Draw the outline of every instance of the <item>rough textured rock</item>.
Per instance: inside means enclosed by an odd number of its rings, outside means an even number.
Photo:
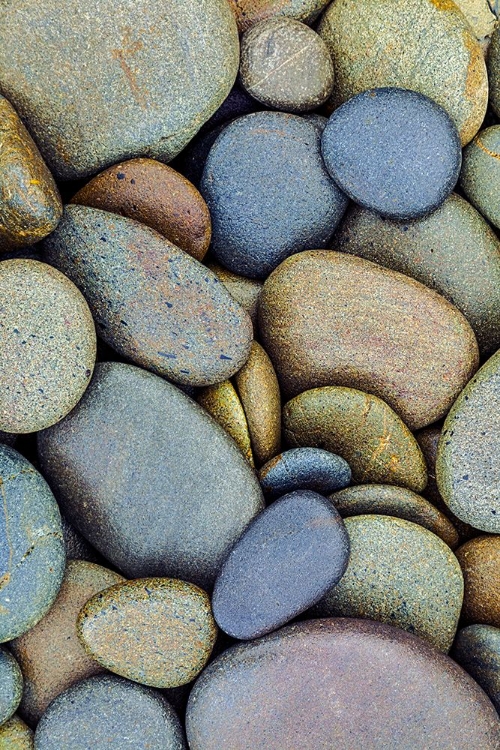
[[[493,10],[496,4],[495,0],[457,0],[453,0],[459,9],[464,15],[471,26],[485,53],[488,47],[491,35],[493,33],[497,20]],[[497,15],[500,10],[497,3]]]
[[[347,461],[335,454],[318,448],[302,447],[288,450],[278,455],[263,466],[259,472],[259,480],[266,496],[270,498],[275,498],[296,490],[310,490],[324,495],[347,486],[351,480],[351,470]]]
[[[238,395],[231,381],[225,381],[220,384],[203,388],[197,395],[196,400],[234,440],[243,454],[253,468],[254,462],[247,419]]]
[[[498,595],[498,581],[500,573],[500,536],[480,536],[468,541],[455,552],[463,571],[465,588],[464,595],[464,602],[462,616],[466,622],[485,624],[500,627],[500,601]]]
[[[23,676],[18,664],[12,655],[4,648],[0,648],[0,726],[12,717],[17,709],[20,702],[23,690]]]
[[[489,696],[496,708],[500,713],[500,629],[486,625],[477,624],[466,627],[459,631],[456,638],[452,654],[454,659],[470,674]]]
[[[500,179],[500,125],[494,125],[479,132],[474,139],[467,147],[464,152],[463,165],[460,177],[460,185],[469,200],[495,227],[500,228],[500,200],[498,192],[495,188]]]
[[[498,24],[492,35],[491,42],[488,53],[488,74],[490,90],[490,103],[496,115],[500,117],[500,29]]]
[[[14,716],[7,722],[0,727],[0,745],[3,750],[33,750],[34,746],[33,737],[33,732],[18,716]]]
[[[245,31],[259,21],[276,16],[290,17],[306,23],[314,21],[330,0],[228,0],[237,20],[239,32]]]

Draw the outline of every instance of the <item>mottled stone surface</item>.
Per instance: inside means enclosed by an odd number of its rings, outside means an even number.
[[[314,611],[321,616],[359,617],[394,625],[417,635],[440,650],[448,651],[454,639],[462,605],[464,586],[460,565],[448,546],[437,536],[417,524],[394,517],[379,515],[362,515],[344,519],[349,536],[351,553],[348,567],[341,581],[319,602]]]
[[[488,73],[490,92],[490,103],[496,115],[500,117],[500,28],[498,24],[491,37],[491,43],[488,52]]]
[[[401,485],[418,492],[424,490],[427,480],[427,474],[424,458],[411,432],[396,414],[380,399],[357,390],[340,387],[323,387],[304,392],[287,403],[283,411],[284,438],[290,446],[308,446],[325,449],[343,457],[351,467],[353,480],[357,483],[381,483]]]
[[[463,571],[465,587],[462,616],[467,623],[480,623],[500,627],[500,599],[498,595],[498,582],[500,574],[500,536],[480,536],[468,541],[455,552]]]
[[[348,487],[336,492],[329,497],[343,518],[354,516],[371,514],[391,516],[403,519],[422,526],[441,538],[452,550],[457,547],[459,540],[457,531],[447,517],[424,498],[408,489],[389,485],[371,484]]]
[[[500,713],[500,629],[486,625],[476,624],[464,628],[459,631],[456,638],[452,654],[453,658],[470,674],[489,696],[496,708]]]
[[[497,187],[500,180],[500,125],[494,125],[479,132],[474,139],[467,147],[464,152],[463,163],[460,179],[460,185],[469,200],[495,227],[500,228],[500,199]]]
[[[475,682],[450,659],[414,636],[386,625],[361,620],[333,619],[294,624],[253,643],[242,644],[228,650],[207,668],[194,687],[188,704],[187,731],[190,750],[219,750],[222,746],[236,750],[283,750],[294,747],[303,750],[369,748],[373,750],[427,750],[431,747],[447,750],[472,747],[484,750],[497,750],[500,736],[500,723],[493,706]]]
[[[284,394],[289,397],[309,388],[331,385],[340,385],[365,390],[385,400],[412,429],[428,425],[445,415],[478,366],[478,348],[472,329],[460,312],[441,296],[412,279],[359,258],[336,252],[310,251],[289,258],[266,280],[259,305],[259,318],[263,343],[273,362]]]
[[[496,23],[496,17],[493,10],[497,4],[497,15],[500,11],[497,0],[453,0],[459,9],[464,15],[471,26],[477,38],[486,53],[489,42],[489,38],[494,30]]]
[[[99,565],[81,560],[68,560],[63,581],[57,597],[50,610],[36,626],[23,635],[13,641],[10,645],[22,669],[25,679],[24,691],[20,708],[20,713],[31,725],[35,725],[55,697],[75,683],[103,671],[99,664],[86,654],[77,638],[76,623],[79,611],[94,594],[123,580],[122,576]]]
[[[129,577],[168,576],[190,581],[205,587],[210,585],[229,549],[249,522],[263,507],[262,494],[256,477],[234,442],[204,410],[174,386],[152,374],[126,364],[104,363],[98,365],[91,386],[82,402],[62,423],[38,435],[41,466],[57,495],[64,513],[80,532],[108,559]]]
[[[208,269],[153,230],[131,219],[84,206],[71,205],[66,207],[58,229],[44,243],[44,252],[48,261],[65,273],[85,294],[95,319],[99,335],[120,354],[161,375],[182,384],[204,386],[223,381],[235,373],[248,359],[252,334],[251,321],[246,313]]]
[[[317,33],[307,26],[291,18],[273,17],[255,25],[243,35],[241,43],[240,82],[247,92],[264,105],[284,111],[299,113],[312,110],[323,104],[331,96],[334,80],[333,63],[325,43]]]
[[[447,416],[439,443],[436,467],[436,475],[440,493],[450,510],[460,519],[478,529],[494,533],[500,532],[500,497],[498,492],[500,474],[500,352],[496,352],[483,366],[461,393]]]
[[[233,439],[249,462],[254,467],[254,462],[247,419],[240,400],[233,384],[228,380],[220,384],[204,388],[197,395],[196,400],[220,425]]]
[[[0,263],[0,429],[13,433],[28,433],[46,428],[63,418],[79,401],[89,383],[96,357],[96,340],[94,324],[86,301],[71,281],[58,271],[46,264],[30,260],[13,259]]]
[[[412,277],[443,295],[461,311],[472,326],[482,353],[490,353],[500,347],[500,242],[486,221],[468,202],[456,194],[452,194],[438,209],[429,216],[420,219],[404,222],[383,218],[375,212],[354,205],[350,207],[332,241],[334,249],[367,259]]]
[[[12,448],[0,444],[0,643],[11,640],[33,627],[48,611],[56,597],[64,574],[65,557],[60,515],[57,504],[51,491],[44,479],[24,457]]]
[[[198,587],[184,581],[166,578],[144,578],[118,584],[92,597],[81,610],[77,623],[78,636],[87,653],[106,669],[141,684],[159,688],[173,688],[190,682],[198,676],[208,660],[214,646],[217,632],[208,595]]]
[[[259,300],[262,289],[262,282],[258,280],[249,278],[232,273],[215,262],[211,261],[207,265],[225,286],[229,292],[249,314],[255,329],[257,322]]]
[[[317,448],[307,447],[289,449],[272,459],[263,466],[259,472],[259,480],[265,495],[272,499],[296,490],[311,490],[324,495],[347,486],[351,480],[351,470],[348,463],[341,457],[333,453]]]
[[[276,16],[290,17],[306,23],[314,21],[330,0],[228,0],[237,20],[239,32],[245,31],[259,21]]]
[[[211,237],[211,220],[207,206],[199,192],[187,179],[170,167],[152,159],[140,158],[119,163],[109,168],[95,177],[76,193],[71,202],[119,214],[136,220],[154,229],[171,242],[197,259],[202,260],[209,246]]]
[[[346,569],[349,557],[349,541],[343,521],[337,511],[322,495],[306,490],[300,490],[283,496],[262,512],[248,527],[230,552],[221,568],[215,584],[212,603],[215,618],[220,628],[233,637],[244,640],[256,638],[278,628],[310,607],[341,579]]]
[[[69,0],[62,6],[52,2],[40,3],[36,0],[8,1],[1,4],[0,19],[4,42],[0,51],[0,88],[18,110],[55,175],[60,179],[80,179],[121,160],[142,155],[168,161],[186,145],[227,96],[237,75],[239,49],[236,25],[226,0],[143,0],[118,6],[110,0],[90,0],[83,7],[78,0]]]
[[[18,716],[14,716],[8,721],[0,727],[0,747],[4,750],[33,750],[34,746],[33,737],[33,732]]]
[[[52,703],[38,724],[35,735],[35,750],[81,750],[91,748],[115,747],[125,750],[185,750],[182,729],[176,714],[167,701],[156,691],[118,677],[101,675],[85,680],[68,689]]]
[[[18,664],[13,656],[4,648],[0,648],[0,726],[10,719],[18,707],[21,699],[23,688],[23,676]]]
[[[320,151],[320,134],[315,126],[298,116],[279,112],[258,112],[241,118],[225,127],[210,150],[205,166],[200,189],[209,207],[213,224],[212,247],[216,260],[235,273],[254,278],[265,278],[286,256],[313,247],[326,247],[347,206],[347,200],[327,173]]]
[[[392,86],[414,90],[432,99],[444,108],[452,118],[460,133],[462,144],[468,143],[479,130],[486,111],[488,96],[488,79],[482,50],[466,20],[451,0],[366,0],[361,8],[356,0],[335,0],[328,8],[322,19],[319,32],[327,44],[333,57],[336,80],[333,99],[335,107],[357,94],[373,87]]]
[[[31,245],[41,240],[56,227],[62,212],[61,200],[54,180],[31,137],[13,108],[5,98],[0,96],[0,250]]]

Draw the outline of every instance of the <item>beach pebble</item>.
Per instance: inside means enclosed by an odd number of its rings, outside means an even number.
[[[462,615],[465,622],[485,624],[500,627],[500,599],[498,595],[498,581],[500,573],[500,536],[480,536],[472,539],[461,546],[455,553],[462,568],[465,586],[463,610]]]
[[[262,467],[259,472],[259,480],[266,496],[272,499],[296,490],[310,490],[324,495],[347,486],[351,480],[351,470],[347,461],[335,454],[328,451],[312,447],[301,447],[288,450],[278,455]]]
[[[454,659],[470,674],[489,696],[496,708],[500,713],[500,629],[486,625],[476,624],[462,628],[458,633],[454,645],[452,654]]]
[[[500,228],[500,197],[496,188],[500,180],[500,125],[495,125],[480,131],[464,151],[463,164],[460,179],[460,186],[469,200],[494,227]]]
[[[296,19],[305,23],[312,23],[328,4],[329,0],[228,0],[235,15],[240,32],[245,31],[256,23],[268,18],[284,16]]]
[[[234,299],[246,310],[250,317],[254,326],[254,331],[257,324],[258,308],[259,300],[262,289],[262,282],[258,280],[249,278],[235,274],[224,268],[214,261],[209,261],[207,266],[217,277],[224,285]]]
[[[15,714],[13,717],[0,727],[0,747],[4,750],[34,750],[33,731]]]
[[[201,389],[196,398],[197,402],[204,408],[233,439],[252,467],[255,465],[252,451],[250,434],[247,419],[239,397],[231,381],[225,381],[222,383]]]
[[[0,727],[12,717],[19,705],[23,690],[23,678],[20,667],[11,653],[4,648],[0,647]]]

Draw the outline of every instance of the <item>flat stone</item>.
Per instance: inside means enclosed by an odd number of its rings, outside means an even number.
[[[0,726],[10,719],[16,711],[21,700],[23,689],[23,676],[19,666],[14,657],[4,648],[0,648]]]
[[[80,532],[109,560],[128,577],[169,576],[193,582],[205,588],[210,586],[230,548],[250,521],[264,507],[261,490],[253,471],[233,441],[205,411],[177,388],[157,376],[129,365],[114,363],[98,364],[90,389],[78,406],[62,423],[38,435],[40,462],[56,493],[64,513]]]
[[[448,112],[460,133],[462,145],[468,143],[479,130],[486,112],[488,97],[488,81],[482,49],[466,19],[451,0],[367,0],[360,9],[357,0],[338,0],[330,4],[321,21],[319,32],[327,44],[334,61],[336,80],[332,103],[334,108],[366,89],[390,86],[417,91],[433,100]]]
[[[461,546],[455,553],[462,568],[465,587],[462,617],[466,623],[477,623],[500,627],[500,601],[498,595],[498,578],[500,574],[500,536],[480,536],[470,540]]]
[[[468,199],[494,227],[500,228],[500,199],[495,186],[500,179],[500,125],[495,125],[480,131],[464,151],[463,164],[460,179],[460,185]]]
[[[148,369],[181,384],[203,386],[223,381],[235,373],[245,362],[249,355],[252,333],[251,321],[246,313],[208,269],[153,230],[131,219],[84,206],[70,205],[65,208],[63,218],[56,231],[44,243],[45,257],[83,289],[95,319],[99,335],[121,355]]]
[[[500,352],[496,352],[482,367],[461,393],[447,416],[439,444],[436,465],[436,478],[441,496],[452,512],[463,521],[480,530],[495,533],[500,533],[500,497],[498,491],[500,477]]]
[[[336,250],[361,257],[412,277],[441,294],[458,308],[472,325],[482,354],[492,353],[500,347],[500,242],[490,226],[468,202],[456,194],[452,194],[437,210],[427,217],[406,222],[391,220],[359,206],[351,206],[332,240],[332,247]]]
[[[357,390],[340,387],[323,387],[303,392],[285,405],[283,412],[284,438],[290,446],[310,446],[324,449],[339,455],[347,461],[352,471],[352,477],[355,483],[380,483],[401,485],[418,492],[424,490],[427,480],[427,473],[424,458],[413,435],[399,417],[380,399]]]
[[[14,109],[4,97],[0,96],[0,251],[10,248],[29,246],[39,241],[55,229],[62,213],[62,204],[56,185],[35,144]]]
[[[186,748],[180,723],[174,711],[166,700],[158,692],[115,676],[99,675],[80,682],[70,688],[53,701],[37,726],[35,737],[35,750],[82,750],[89,748],[114,747],[126,750],[182,750]]]
[[[81,560],[68,560],[62,584],[56,599],[50,610],[36,626],[12,642],[10,646],[18,661],[25,676],[25,685],[19,713],[32,725],[36,724],[53,699],[75,683],[103,671],[102,667],[85,653],[77,637],[76,624],[79,611],[94,594],[124,580],[122,576],[99,565]]]
[[[491,106],[497,116],[500,116],[500,72],[499,68],[500,58],[500,29],[497,24],[496,28],[493,32],[491,38],[491,43],[488,52],[488,73],[490,100]]]
[[[36,0],[9,0],[1,5],[0,20],[4,41],[0,53],[0,88],[16,108],[32,134],[48,164],[58,179],[68,180],[81,179],[122,160],[139,156],[147,156],[165,161],[172,159],[191,139],[227,96],[235,80],[239,62],[237,28],[228,4],[220,0],[206,0],[194,4],[189,0],[144,0],[118,6],[111,0],[90,0],[83,9],[79,0],[69,0],[62,6],[52,1],[41,4]]]
[[[273,17],[258,23],[243,35],[241,42],[240,79],[242,85],[248,93],[264,105],[284,111],[299,113],[315,109],[327,101],[331,94],[334,82],[333,64],[327,46],[318,34],[306,25],[291,18],[283,17]]]
[[[184,581],[165,578],[144,578],[115,585],[93,596],[85,605],[78,616],[77,627],[78,636],[87,653],[103,667],[119,675],[144,685],[160,688],[172,688],[189,683],[201,672],[209,658],[215,643],[217,632],[208,595],[198,587]]]
[[[0,546],[0,643],[9,641],[35,626],[51,607],[57,595],[64,573],[65,557],[60,515],[56,501],[44,478],[22,455],[12,448],[0,445]]]
[[[262,282],[258,280],[249,278],[233,273],[212,261],[207,263],[207,267],[215,274],[224,285],[229,292],[249,314],[255,329],[257,322],[259,300],[262,289]]]
[[[33,739],[34,735],[31,729],[17,716],[13,716],[12,718],[0,727],[0,745],[3,750],[33,750],[34,746]]]
[[[205,166],[200,189],[209,207],[213,223],[212,249],[217,261],[235,273],[254,278],[264,278],[282,261],[291,254],[313,247],[326,247],[347,206],[347,199],[331,179],[325,167],[320,151],[320,134],[314,125],[298,116],[279,112],[258,112],[238,119],[224,128],[210,150]]]
[[[287,259],[264,284],[259,307],[260,329],[263,343],[274,364],[283,393],[287,398],[308,389],[324,386],[345,386],[370,392],[386,401],[403,419],[411,429],[427,426],[445,415],[478,366],[478,348],[472,329],[460,312],[440,295],[412,279],[359,258],[336,252],[308,251]]]
[[[254,462],[247,419],[238,395],[231,381],[225,381],[220,384],[203,388],[197,395],[196,400],[234,440],[243,454],[253,468]]]
[[[138,221],[154,229],[171,242],[197,259],[202,260],[208,249],[211,237],[211,221],[209,212],[205,202],[199,192],[187,179],[170,167],[154,159],[138,158],[116,164],[96,176],[75,194],[70,203],[83,205],[122,215]]]
[[[259,472],[259,480],[266,497],[275,498],[296,490],[310,490],[324,495],[347,486],[351,480],[351,470],[347,461],[335,454],[318,448],[308,447],[301,447],[288,450],[280,454],[264,465]]]
[[[332,619],[298,623],[251,643],[247,643],[230,648],[203,672],[190,695],[187,714],[187,733],[190,750],[219,750],[222,746],[236,750],[280,750],[299,747],[303,750],[369,748],[373,750],[415,750],[469,748],[496,750],[500,737],[500,722],[492,705],[478,685],[454,662],[418,638],[395,628],[369,621]]]
[[[96,357],[96,338],[94,325],[88,305],[76,286],[61,273],[47,264],[31,260],[12,259],[0,263],[0,349],[2,353],[0,364],[0,429],[13,433],[29,433],[49,427],[61,419],[77,404],[89,383]]]
[[[290,17],[306,23],[314,21],[330,0],[228,0],[235,15],[240,33],[245,31],[259,21],[276,16]]]
[[[500,629],[486,625],[476,624],[461,629],[457,635],[452,654],[454,659],[472,676],[488,695],[498,711],[500,712]]]
[[[462,606],[464,586],[461,568],[449,547],[438,537],[421,526],[398,518],[381,515],[362,515],[344,519],[349,536],[351,553],[348,567],[341,581],[327,593],[314,609],[318,616],[359,617],[386,623],[401,628],[417,635],[439,650],[448,652],[455,636]]]

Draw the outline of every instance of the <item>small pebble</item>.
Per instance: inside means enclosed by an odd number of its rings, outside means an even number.
[[[239,397],[231,381],[223,381],[222,383],[201,389],[197,396],[196,400],[234,440],[243,454],[253,468],[254,464],[250,434],[247,419]]]
[[[324,495],[347,486],[351,480],[351,470],[347,461],[335,454],[318,448],[308,447],[289,449],[280,454],[264,465],[259,472],[259,480],[265,495],[272,499],[296,490],[310,490]]]
[[[497,187],[500,180],[500,125],[495,125],[480,131],[464,151],[463,164],[460,179],[460,185],[466,196],[488,221],[496,227],[500,229],[500,199]]]
[[[489,696],[496,708],[500,712],[500,629],[492,626],[477,624],[464,627],[458,633],[454,645],[452,654],[454,659],[470,674]]]
[[[468,541],[455,552],[463,572],[465,588],[463,609],[462,614],[464,621],[468,623],[477,623],[500,627],[500,599],[498,593],[498,582],[500,574],[500,536],[479,536]]]
[[[497,23],[496,27],[491,36],[491,43],[488,52],[488,68],[489,90],[489,100],[492,108],[497,116],[500,117],[500,28]]]
[[[0,647],[0,727],[6,723],[13,715],[17,709],[21,700],[23,689],[23,678],[20,667],[13,656],[4,648]],[[3,749],[3,744],[0,745]]]
[[[207,263],[207,267],[211,270],[224,285],[231,295],[248,313],[252,321],[255,330],[257,324],[258,308],[259,301],[262,288],[262,282],[232,273],[215,262],[212,261]]]
[[[0,727],[0,747],[4,750],[34,750],[33,731],[16,715]]]
[[[245,31],[257,23],[268,18],[285,16],[307,23],[313,22],[329,2],[329,0],[228,0],[235,15],[240,32]]]

